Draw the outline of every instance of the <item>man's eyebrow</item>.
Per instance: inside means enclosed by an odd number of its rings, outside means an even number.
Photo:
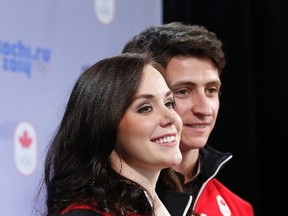
[[[181,82],[177,82],[170,86],[174,87],[185,86],[192,86],[190,85],[195,86],[198,84],[196,82],[188,81],[179,81]],[[210,85],[212,84],[216,85],[214,84],[221,86],[222,82],[221,84],[221,81],[217,80],[213,80],[208,82],[204,85]]]
[[[220,80],[214,80],[212,81],[207,83],[208,85],[215,84],[213,85],[217,84],[215,85],[221,86],[222,84]]]

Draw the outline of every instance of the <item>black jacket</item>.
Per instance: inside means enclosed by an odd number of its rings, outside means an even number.
[[[252,205],[235,194],[231,191],[215,178],[216,176],[223,167],[232,157],[232,153],[224,153],[216,150],[210,146],[206,145],[204,148],[200,149],[199,154],[200,169],[190,182],[184,184],[184,175],[177,173],[184,186],[185,193],[183,193],[183,197],[177,201],[171,202],[174,198],[171,198],[171,191],[168,191],[163,188],[158,188],[157,191],[159,197],[172,216],[179,216],[178,212],[182,213],[188,204],[188,198],[192,195],[193,199],[190,207],[190,211],[193,211],[194,215],[200,215],[200,213],[209,216],[220,216],[224,215],[243,216],[253,216],[254,214]],[[178,203],[180,203],[183,209],[179,209]]]

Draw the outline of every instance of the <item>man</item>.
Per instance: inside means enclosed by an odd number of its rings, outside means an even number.
[[[178,22],[156,26],[151,26],[132,38],[124,47],[123,52],[147,52],[151,54],[156,61],[166,68],[164,76],[175,97],[176,108],[182,119],[183,123],[183,128],[180,148],[182,153],[182,162],[174,168],[183,184],[185,192],[193,194],[193,200],[191,206],[191,211],[195,214],[211,216],[226,216],[230,215],[237,216],[249,216],[254,214],[251,204],[232,192],[215,178],[220,170],[233,156],[229,153],[223,153],[207,145],[208,138],[215,125],[219,108],[219,99],[221,83],[220,77],[226,63],[224,53],[222,47],[222,43],[213,32],[208,31],[205,27],[194,25],[185,25]],[[165,202],[165,197],[169,196],[169,192],[159,185],[157,190],[162,201],[168,207],[174,204]]]

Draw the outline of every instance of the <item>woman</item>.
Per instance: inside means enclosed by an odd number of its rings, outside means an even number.
[[[62,120],[52,140],[46,156],[45,167],[45,181],[47,192],[47,215],[79,216],[104,215],[170,215],[155,193],[156,182],[159,176],[159,184],[163,184],[172,190],[181,190],[180,186],[169,167],[179,164],[182,158],[179,148],[180,133],[182,129],[182,122],[174,107],[174,101],[172,93],[159,71],[162,69],[148,57],[141,54],[124,54],[101,60],[87,70],[81,75],[73,88]],[[180,211],[185,215],[185,210]]]

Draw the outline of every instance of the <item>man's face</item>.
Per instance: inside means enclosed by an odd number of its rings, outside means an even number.
[[[190,150],[204,147],[215,124],[217,118],[219,107],[219,94],[221,83],[218,73],[218,70],[208,61],[204,59],[199,59],[194,57],[178,56],[171,59],[166,68],[166,78],[168,83],[174,94],[176,105],[176,109],[183,121],[183,127],[180,147],[182,152]]]

